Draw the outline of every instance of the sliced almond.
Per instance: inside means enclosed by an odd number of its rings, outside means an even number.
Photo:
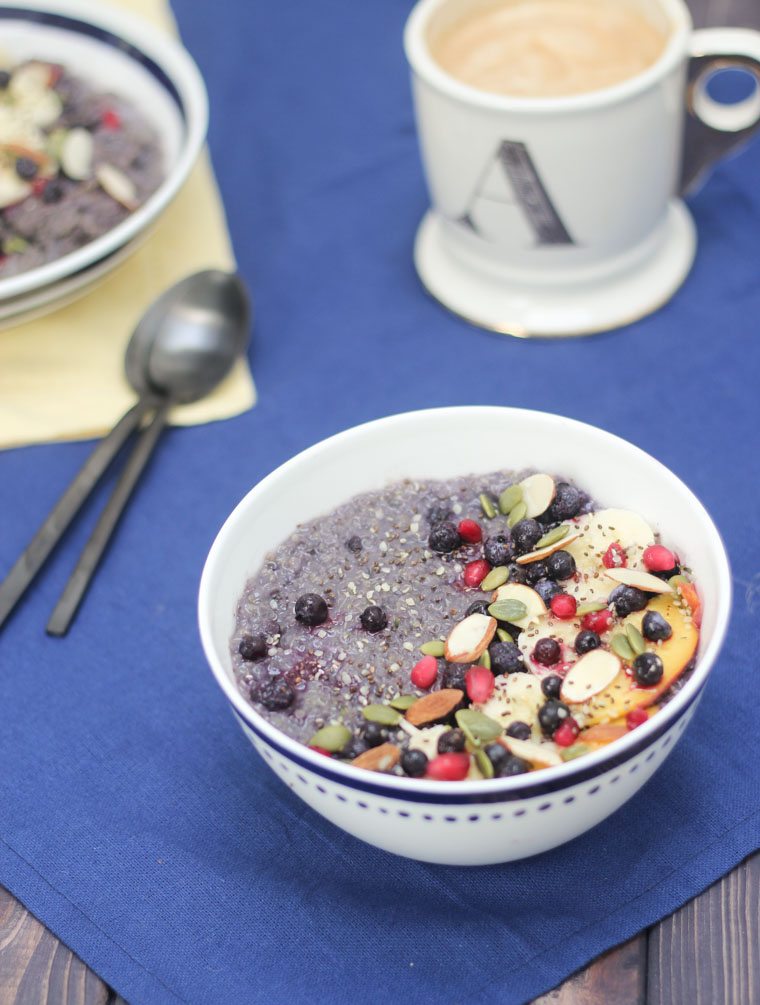
[[[463,692],[458,689],[443,689],[424,696],[408,709],[406,713],[406,719],[414,726],[425,726],[446,718],[450,715],[463,699]]]
[[[483,614],[475,613],[467,617],[456,625],[449,635],[446,641],[444,656],[447,661],[457,663],[467,663],[477,661],[493,639],[497,626],[496,619]]]
[[[91,133],[85,129],[77,127],[67,132],[61,144],[60,155],[61,166],[65,174],[71,179],[77,181],[82,181],[91,177],[92,173],[93,145],[93,138]]]
[[[19,178],[15,170],[10,168],[0,167],[0,209],[8,207],[20,202],[24,199],[31,193],[32,189],[30,185]]]
[[[548,474],[535,474],[525,479],[519,483],[523,493],[522,500],[526,506],[526,518],[534,518],[544,513],[554,499],[556,492],[555,481]]]
[[[665,594],[673,593],[674,589],[669,583],[645,571],[627,568],[602,569],[605,576],[621,584],[639,589],[646,592]]]
[[[127,209],[134,210],[138,204],[137,190],[131,179],[118,169],[108,164],[102,164],[96,168],[95,175],[99,184],[108,195]]]
[[[569,544],[578,539],[581,535],[580,531],[568,533],[565,537],[551,545],[523,555],[516,558],[516,563],[520,565],[528,564],[545,558],[557,551],[564,549]]]
[[[358,756],[351,762],[354,766],[373,771],[388,772],[398,763],[400,756],[400,749],[392,743],[385,743],[376,747],[369,749]]]
[[[61,116],[63,109],[63,104],[57,93],[52,90],[46,90],[21,106],[23,111],[34,125],[44,128],[51,126]]]
[[[32,61],[24,64],[13,71],[9,86],[10,93],[15,101],[25,104],[30,103],[49,90],[51,78],[50,66],[41,62]]]
[[[562,700],[569,703],[582,703],[607,688],[620,672],[622,665],[619,658],[607,650],[597,649],[585,654],[573,665],[564,678],[560,692]]]
[[[560,756],[553,747],[528,740],[520,740],[510,737],[505,737],[499,741],[515,756],[527,761],[536,767],[551,767],[563,763]]]
[[[524,629],[544,616],[547,610],[546,606],[538,593],[526,585],[513,583],[506,583],[495,591],[492,598],[493,602],[501,600],[515,600],[521,602],[526,607],[526,615],[522,618],[513,622],[517,626]]]

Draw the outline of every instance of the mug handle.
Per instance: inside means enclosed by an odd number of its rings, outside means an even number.
[[[691,58],[688,69],[686,100],[687,112],[685,126],[680,191],[685,192],[695,187],[709,167],[733,149],[743,144],[760,125],[760,32],[751,29],[733,28],[713,28],[693,31],[690,44]],[[757,82],[756,90],[745,99],[735,104],[722,104],[709,97],[706,85],[712,73],[724,69],[742,69],[753,73]]]

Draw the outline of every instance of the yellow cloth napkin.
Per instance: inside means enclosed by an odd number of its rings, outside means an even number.
[[[107,431],[136,398],[123,375],[123,353],[131,332],[146,308],[164,289],[183,276],[208,267],[235,268],[222,206],[208,159],[204,154],[177,198],[164,213],[147,242],[93,290],[69,306],[0,333],[0,448],[43,442],[95,437]],[[242,360],[214,394],[196,404],[174,408],[171,419],[175,424],[190,425],[230,417],[249,409],[255,402],[255,390],[247,364]],[[159,30],[176,30],[165,0],[118,0],[118,5],[154,22]],[[101,0],[92,0],[94,10],[101,6]]]

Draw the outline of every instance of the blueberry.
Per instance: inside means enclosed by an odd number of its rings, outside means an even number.
[[[504,533],[486,538],[484,545],[484,559],[493,567],[507,566],[514,556],[512,544],[510,537]]]
[[[583,503],[583,499],[578,489],[566,482],[559,482],[556,486],[555,498],[542,516],[543,522],[559,522],[570,519],[578,515]]]
[[[512,529],[512,541],[515,552],[519,555],[525,554],[532,551],[543,534],[543,530],[537,521],[532,519],[524,519],[516,524]]]
[[[4,89],[8,87],[11,79],[11,73],[6,70],[0,70],[0,89]]]
[[[362,737],[352,737],[347,743],[340,753],[341,758],[349,760],[353,760],[361,754],[365,752],[367,748],[367,744]]]
[[[552,580],[548,579],[543,579],[535,583],[533,588],[539,595],[546,605],[549,606],[551,599],[556,595],[563,592],[560,586]]]
[[[353,535],[346,541],[346,546],[349,550],[355,554],[361,552],[363,545],[361,539],[357,535]]]
[[[15,165],[16,172],[19,177],[24,180],[29,181],[33,180],[37,175],[39,171],[39,166],[36,161],[31,158],[22,156],[17,158]]]
[[[519,721],[515,721],[508,726],[506,732],[507,736],[520,740],[527,740],[531,738],[532,733],[531,728],[527,723]]]
[[[247,635],[242,638],[238,647],[238,652],[245,661],[255,661],[260,659],[267,655],[268,648],[265,635],[261,633],[255,633],[251,635]]]
[[[524,760],[510,754],[507,759],[503,762],[498,771],[494,770],[497,777],[511,777],[530,771],[530,765]]]
[[[414,749],[407,749],[401,754],[400,763],[403,770],[408,776],[416,778],[424,775],[426,771],[428,763],[428,758],[423,751]]]
[[[644,615],[642,625],[642,632],[645,638],[651,641],[663,641],[669,639],[672,635],[672,627],[660,613],[653,611],[647,611]]]
[[[551,578],[547,563],[541,560],[528,564],[525,568],[525,575],[527,584],[532,586],[542,579]]]
[[[668,570],[651,572],[651,574],[666,581],[676,575],[680,575],[682,570],[680,565],[676,564],[672,569]]]
[[[636,611],[643,610],[647,605],[649,598],[644,592],[634,587],[622,585],[614,589],[608,598],[609,602],[613,607],[618,617],[625,617]]]
[[[53,179],[46,184],[42,193],[42,201],[46,204],[51,204],[59,202],[63,198],[64,192],[64,188],[60,181]]]
[[[376,633],[381,631],[387,627],[388,623],[388,618],[386,612],[379,606],[373,605],[366,608],[360,615],[360,621],[363,628],[370,633]]]
[[[548,736],[552,736],[565,719],[570,716],[570,711],[567,705],[560,701],[553,699],[549,699],[541,708],[538,713],[539,723],[544,734]]]
[[[267,709],[271,711],[278,711],[286,709],[293,703],[295,694],[292,688],[282,676],[277,676],[268,679],[257,688],[254,684],[252,696],[262,704]]]
[[[560,550],[555,552],[547,558],[546,562],[549,577],[559,581],[564,581],[574,577],[576,570],[576,564],[572,555],[568,551]]]
[[[574,647],[577,654],[582,655],[600,647],[601,641],[600,637],[596,632],[589,630],[583,630],[578,633],[575,640]]]
[[[548,698],[559,698],[562,684],[562,678],[555,674],[550,674],[542,679],[541,684],[541,688],[544,695]]]
[[[313,593],[307,593],[298,598],[295,604],[295,616],[297,621],[307,626],[315,626],[324,622],[327,618],[328,614],[328,610],[326,602],[321,596]]]
[[[494,675],[518,673],[526,670],[523,660],[523,656],[518,646],[512,642],[503,642],[499,641],[492,644],[488,649],[491,663],[491,669]]]
[[[432,551],[440,553],[446,553],[451,552],[459,548],[462,542],[457,527],[453,522],[445,521],[434,524],[428,539],[428,546]]]
[[[434,504],[428,511],[426,515],[428,521],[431,526],[439,523],[453,521],[454,515],[449,505],[439,504]]]
[[[561,648],[558,642],[552,638],[542,638],[537,643],[533,651],[533,659],[538,663],[544,666],[553,666],[559,661],[561,654]]]
[[[493,766],[494,770],[494,774],[498,776],[499,770],[504,763],[512,756],[505,747],[498,743],[491,743],[484,748],[484,752]]]
[[[466,617],[476,613],[488,616],[488,612],[489,602],[485,601],[476,601],[470,604],[465,613]]]
[[[466,673],[469,668],[461,664],[449,663],[444,667],[441,678],[443,687],[456,689],[466,692]]]
[[[636,657],[633,664],[634,675],[638,683],[647,687],[656,685],[661,681],[664,670],[662,661],[659,656],[651,652],[646,652]]]
[[[373,748],[378,746],[387,741],[388,737],[387,730],[381,724],[374,722],[367,722],[363,729],[363,739],[367,746]]]
[[[442,733],[438,739],[437,750],[439,754],[462,752],[465,750],[465,736],[462,730],[458,728],[454,728]]]
[[[525,567],[513,563],[509,567],[509,578],[508,582],[515,584],[519,584],[523,585],[527,583],[527,576]]]
[[[523,629],[519,626],[506,622],[500,622],[500,627],[504,629],[514,640],[517,640]]]

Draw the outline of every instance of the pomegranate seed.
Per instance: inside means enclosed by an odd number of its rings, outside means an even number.
[[[63,73],[63,69],[62,65],[52,64],[49,67],[48,87],[54,88],[60,80]]]
[[[572,745],[577,737],[580,730],[578,724],[572,717],[567,717],[554,733],[552,738],[556,744],[562,747],[568,747]]]
[[[629,712],[626,718],[626,722],[628,730],[632,730],[646,722],[649,717],[645,708],[635,708]]]
[[[32,183],[32,192],[34,196],[40,196],[44,191],[48,183],[48,180],[44,178],[36,178]]]
[[[415,686],[421,689],[426,689],[430,688],[437,678],[438,668],[437,660],[433,656],[427,655],[422,658],[414,667],[411,672],[411,683]]]
[[[330,757],[333,755],[330,752],[323,748],[318,746],[310,746],[309,750],[310,749],[325,756]]]
[[[104,128],[110,131],[116,131],[120,129],[122,125],[122,120],[118,113],[114,110],[109,108],[105,110],[101,117],[101,123]]]
[[[467,776],[470,766],[470,755],[466,753],[455,752],[440,755],[431,760],[427,767],[425,777],[443,781],[461,781]]]
[[[600,635],[609,630],[613,621],[613,617],[612,612],[607,609],[586,614],[582,619],[581,624],[584,629],[593,631]]]
[[[562,620],[569,620],[575,616],[577,608],[577,603],[574,597],[564,593],[554,595],[549,603],[553,614],[558,618]]]
[[[603,564],[607,569],[627,567],[627,556],[625,551],[617,540],[609,546],[602,559]]]
[[[476,560],[467,564],[464,569],[463,576],[464,583],[469,587],[477,587],[488,574],[491,570],[489,563],[484,560]]]
[[[661,545],[653,545],[644,550],[643,557],[643,562],[646,568],[651,572],[663,572],[674,568],[676,564],[676,560],[674,554],[668,549]]]
[[[476,521],[469,519],[463,519],[458,526],[458,532],[463,541],[470,543],[479,543],[482,539],[482,530],[480,526]]]
[[[494,678],[492,673],[488,668],[481,666],[473,666],[467,672],[465,676],[465,683],[467,695],[472,702],[479,703],[483,703],[489,699],[494,690]]]

